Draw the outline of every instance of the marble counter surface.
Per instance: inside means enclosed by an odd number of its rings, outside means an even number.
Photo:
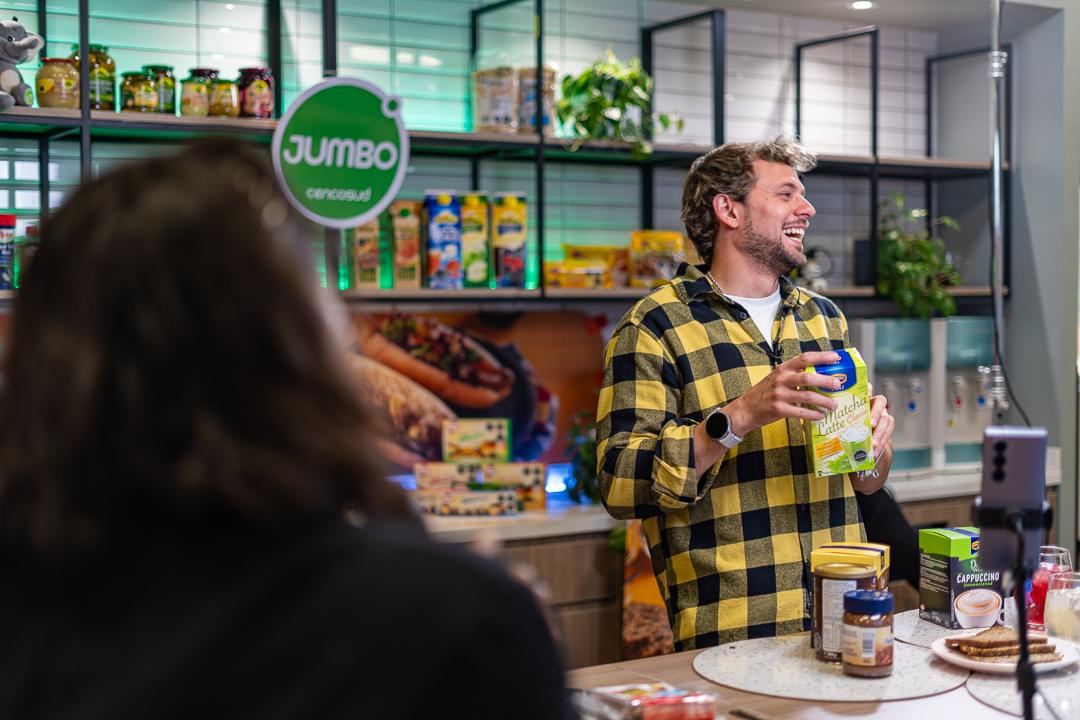
[[[491,517],[464,517],[424,516],[425,523],[433,538],[441,542],[455,543],[488,540],[509,541],[597,533],[607,533],[622,522],[611,518],[600,505],[577,504],[569,501],[549,499],[548,509],[544,511],[528,511],[511,516]]]

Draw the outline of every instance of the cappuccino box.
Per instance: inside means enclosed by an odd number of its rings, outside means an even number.
[[[989,627],[997,622],[1002,603],[1000,572],[985,571],[978,566],[979,529],[971,527],[919,529],[920,567],[919,592],[919,614],[921,618],[951,629]]]
[[[817,387],[813,390],[837,401],[837,409],[825,411],[822,421],[808,421],[808,431],[811,461],[816,477],[824,477],[873,469],[875,462],[872,445],[872,431],[870,415],[870,398],[866,365],[856,348],[835,351],[840,357],[838,362],[828,365],[807,367],[806,372],[834,376],[841,380],[841,387],[835,391]]]

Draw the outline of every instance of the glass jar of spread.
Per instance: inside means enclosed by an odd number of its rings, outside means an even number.
[[[844,673],[858,677],[879,678],[891,675],[893,667],[893,620],[894,598],[890,591],[853,590],[845,593],[842,638],[842,668]]]
[[[89,48],[88,89],[90,106],[91,110],[103,110],[116,111],[116,68],[114,60],[109,54],[109,50],[107,46],[91,44]],[[76,71],[80,70],[79,44],[73,44],[71,58],[75,64]]]
[[[876,571],[868,566],[852,564],[831,563],[817,566],[813,574],[813,619],[811,641],[817,660],[829,662],[840,662],[842,658],[842,628],[844,608],[844,593],[857,589],[874,590],[876,582]]]
[[[79,89],[79,72],[71,59],[48,57],[42,59],[42,64],[37,73],[35,82],[38,105],[42,108],[55,108],[78,109],[80,104]]]
[[[209,106],[209,112],[210,116],[229,117],[239,117],[240,112],[238,87],[236,82],[231,80],[218,78],[211,83]]]
[[[204,117],[209,114],[209,105],[210,83],[205,77],[192,76],[181,81],[181,94],[180,107],[181,115]]]
[[[124,72],[121,84],[121,111],[155,112],[158,105],[157,85],[154,79],[141,72]]]
[[[274,81],[270,69],[266,67],[241,68],[238,84],[240,96],[241,116],[268,119],[273,117],[274,111]]]
[[[158,101],[155,112],[175,115],[176,81],[172,66],[162,65],[144,65],[142,69],[145,74],[156,81]]]

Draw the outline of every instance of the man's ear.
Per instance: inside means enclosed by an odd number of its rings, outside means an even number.
[[[720,224],[730,229],[736,229],[741,225],[741,221],[744,211],[742,204],[736,201],[728,195],[724,194],[718,194],[713,197],[712,206],[715,216]]]

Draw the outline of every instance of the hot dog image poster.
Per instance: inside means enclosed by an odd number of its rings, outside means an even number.
[[[511,314],[474,313],[458,314],[422,314],[389,312],[353,315],[356,355],[353,359],[360,388],[381,429],[375,444],[393,472],[411,473],[414,463],[442,460],[443,421],[472,418],[507,418],[510,427],[509,454],[513,461],[567,462],[565,437],[573,415],[580,410],[595,411],[602,358],[601,338],[595,322],[583,314],[566,312]]]

